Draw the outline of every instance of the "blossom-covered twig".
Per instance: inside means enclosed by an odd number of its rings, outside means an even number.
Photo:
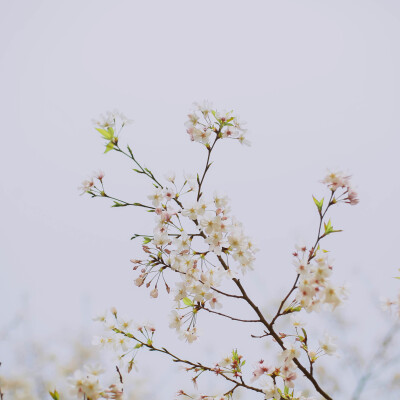
[[[321,239],[338,230],[334,229],[331,222],[324,219],[329,208],[338,202],[358,204],[357,194],[350,185],[349,177],[342,174],[330,172],[323,181],[330,190],[330,197],[324,211],[324,200],[313,199],[320,216],[317,238],[312,248],[301,246],[294,254],[297,274],[293,285],[280,303],[278,310],[270,321],[265,317],[247,291],[240,276],[253,268],[256,250],[252,241],[245,235],[241,224],[231,215],[227,198],[215,194],[211,203],[202,195],[205,178],[212,164],[211,156],[217,142],[227,139],[233,139],[248,145],[243,126],[232,112],[221,113],[206,104],[197,106],[197,110],[190,114],[186,127],[191,140],[202,144],[208,152],[204,169],[196,178],[187,175],[182,186],[176,184],[175,175],[170,175],[167,179],[169,183],[163,185],[148,168],[143,167],[137,160],[129,146],[127,152],[121,149],[118,136],[127,120],[118,115],[110,114],[107,120],[97,123],[97,129],[107,141],[106,152],[114,150],[130,158],[136,165],[135,171],[150,178],[156,190],[148,196],[152,206],[122,201],[105,193],[103,182],[104,173],[95,177],[100,183],[100,187],[94,184],[94,180],[85,181],[81,189],[95,197],[109,198],[114,201],[114,207],[131,205],[146,208],[155,215],[156,224],[152,235],[134,235],[133,238],[142,237],[145,259],[133,259],[134,269],[141,269],[134,283],[138,286],[152,287],[150,296],[157,299],[159,282],[164,284],[167,292],[171,290],[167,282],[167,270],[176,273],[180,281],[176,282],[174,291],[177,308],[172,312],[170,327],[176,329],[187,342],[192,343],[197,337],[196,323],[198,315],[202,310],[233,321],[259,323],[263,325],[264,334],[257,337],[272,337],[281,350],[278,368],[266,367],[261,361],[253,374],[255,380],[263,375],[268,379],[263,389],[253,388],[244,383],[241,373],[241,361],[237,353],[233,352],[233,370],[239,380],[231,380],[235,385],[228,393],[232,394],[238,386],[264,393],[267,398],[295,399],[293,387],[297,368],[321,396],[328,400],[332,399],[321,387],[314,376],[313,364],[321,354],[332,354],[334,347],[329,337],[320,342],[320,349],[315,352],[308,349],[308,335],[304,328],[298,329],[295,324],[295,336],[276,332],[274,324],[282,316],[305,310],[309,312],[316,310],[326,303],[334,308],[340,304],[343,290],[336,289],[329,281],[332,268],[324,250],[319,247]],[[222,307],[218,294],[246,302],[259,319],[244,319],[214,310]],[[137,342],[141,346],[170,355],[174,361],[182,362],[204,371],[216,370],[176,357],[164,348],[155,348],[149,338],[150,342]],[[231,281],[240,293],[230,293],[220,288],[223,282]],[[300,350],[295,346],[299,343],[305,352],[309,365],[308,369],[300,360]],[[118,327],[113,327],[114,332],[137,339]],[[195,201],[187,202],[181,198],[194,194]],[[281,378],[284,386],[283,391],[278,387],[277,378]],[[295,297],[285,309],[288,300],[295,293]],[[287,342],[290,337],[295,337],[295,343]]]
[[[233,383],[238,387],[242,387],[256,392],[262,393],[262,390],[247,384],[241,378],[240,382],[230,377],[225,373],[215,367],[210,367],[203,364],[199,362],[193,362],[182,358],[172,353],[164,347],[160,348],[154,346],[152,341],[145,342],[140,339],[132,334],[131,333],[122,331],[117,328],[114,328],[113,331],[137,342],[143,347],[147,348],[152,351],[163,353],[171,357],[174,362],[181,363],[191,366],[188,370],[192,370],[196,372],[203,371],[213,372],[214,373]]]

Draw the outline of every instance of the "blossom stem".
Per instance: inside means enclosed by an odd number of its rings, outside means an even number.
[[[145,174],[147,176],[155,182],[162,189],[164,188],[154,176],[153,173],[146,168],[143,168],[140,164],[135,158],[129,146],[127,147],[129,152],[129,154],[124,151],[117,145],[115,145],[114,149],[119,152],[123,154],[134,161],[134,162],[140,169],[139,173]]]
[[[202,194],[201,190],[203,182],[205,178],[207,172],[211,165],[210,160],[211,153],[218,139],[219,139],[218,134],[220,132],[217,132],[217,135],[211,147],[207,147],[208,153],[206,164],[201,180],[198,179],[198,189],[197,200],[198,202],[202,195]]]
[[[163,353],[171,357],[174,362],[182,363],[189,365],[194,369],[198,368],[204,371],[215,372],[214,368],[209,367],[204,365],[199,362],[195,363],[188,360],[182,359],[169,351],[165,348],[158,348],[154,346],[151,342],[149,343],[144,342],[137,338],[133,335],[120,330],[114,327],[113,331],[131,339],[133,339],[139,343],[144,347],[147,347],[150,351],[154,351],[158,352]],[[224,373],[219,371],[218,375],[222,376],[222,377],[238,386],[251,390],[256,392],[263,393],[261,389],[251,386],[247,384],[243,381],[239,382],[231,378]]]
[[[262,322],[258,319],[259,320],[246,320],[233,317],[226,314],[221,313],[207,308],[207,307],[202,306],[201,309],[203,309],[211,313],[216,314],[235,321],[244,322],[248,322],[257,323]]]
[[[130,203],[120,199],[107,195],[103,190],[102,194],[98,195],[94,195],[94,197],[102,197],[114,200],[116,202],[118,202],[113,206],[118,207],[133,206],[137,207],[141,207],[153,210],[155,209],[155,207],[149,206],[139,203]]]

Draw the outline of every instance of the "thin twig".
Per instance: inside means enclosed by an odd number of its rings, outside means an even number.
[[[205,310],[211,313],[216,314],[235,321],[253,323],[257,323],[262,321],[259,320],[249,320],[241,319],[230,316],[226,314],[221,313],[207,308],[203,306],[202,305],[201,309]]]
[[[118,366],[116,366],[116,370],[119,376],[120,383],[123,384],[123,379],[122,375]]]

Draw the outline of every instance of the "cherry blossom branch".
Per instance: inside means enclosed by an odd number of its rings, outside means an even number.
[[[212,286],[210,288],[214,291],[218,293],[227,297],[236,298],[242,299],[244,297],[241,295],[236,295],[224,292]],[[174,272],[184,275],[186,275],[186,272],[177,270],[173,268],[170,265],[166,264],[161,258],[161,263],[164,267],[169,269],[173,271]],[[200,279],[198,279],[198,282],[204,284],[204,282]],[[202,236],[202,234],[199,234],[199,236]]]
[[[243,299],[253,308],[260,320],[267,329],[269,333],[275,340],[283,350],[287,350],[281,338],[273,329],[273,324],[268,323],[264,316],[259,309],[247,294],[239,279],[233,277],[233,281],[239,289],[242,294]],[[319,385],[313,376],[300,362],[296,357],[292,360],[305,376],[313,385],[317,392],[321,394],[326,400],[333,400]],[[328,205],[323,215],[320,214],[320,221],[318,233],[318,237],[314,246],[313,252],[321,238],[320,235],[323,219],[327,210],[331,204],[333,196],[333,191]],[[210,155],[213,148],[217,140],[216,138],[208,153],[207,161],[202,180],[199,182],[199,186],[203,183],[208,168]],[[228,266],[219,254],[217,257],[220,263],[225,270],[229,270]],[[287,297],[289,297],[295,288],[298,278],[297,279],[295,284]],[[206,235],[199,228],[202,237],[206,238]],[[200,198],[199,194],[201,193],[199,188],[198,195],[198,199]],[[194,220],[195,223],[198,227],[198,221]],[[281,310],[283,306],[279,308]],[[309,259],[311,259],[311,254]]]
[[[310,262],[320,241],[325,235],[321,235],[321,230],[323,221],[327,211],[333,203],[332,201],[334,194],[332,190],[328,205],[323,213],[319,212],[320,219],[319,224],[317,238],[315,243],[313,247],[311,248],[309,257],[307,262]],[[283,307],[286,302],[291,295],[297,287],[297,284],[301,274],[297,274],[294,284],[280,304],[280,305],[276,314],[271,321],[271,325],[274,325],[275,322],[279,317],[289,313],[285,312],[281,313]]]
[[[319,242],[322,238],[326,236],[326,234],[321,235],[321,231],[323,220],[329,208],[335,203],[333,200],[334,195],[335,191],[331,191],[331,194],[328,205],[323,213],[319,210],[320,219],[317,237],[316,241],[313,247],[310,252],[310,257],[309,255],[308,263],[313,257],[313,252],[315,255],[315,250],[317,247]]]
[[[237,383],[236,383],[234,387],[230,390],[225,393],[224,392],[224,396],[228,396],[228,395],[232,396],[235,390],[239,387],[241,386]]]
[[[244,297],[241,295],[236,295],[227,293],[213,287],[211,287],[211,289],[218,293],[227,297],[242,299]]]
[[[298,279],[299,281],[300,274],[297,274],[295,281],[292,287],[288,293],[285,297],[280,304],[279,308],[276,314],[273,318],[271,322],[272,327],[273,326],[276,320],[281,316],[289,313],[290,312],[286,312],[285,313],[286,309],[283,313],[281,312],[284,305],[288,299],[297,287]]]
[[[287,350],[281,338],[274,330],[272,324],[268,323],[264,316],[260,310],[250,298],[246,292],[239,279],[233,277],[232,281],[233,280],[239,289],[242,294],[244,299],[251,307],[256,313],[260,320],[267,329],[269,334],[271,335],[282,349],[283,350]],[[297,358],[293,358],[293,361],[300,370],[304,375],[313,385],[317,392],[323,396],[327,400],[333,400],[320,386],[313,376],[300,362]],[[225,270],[229,269],[222,257],[218,256],[219,261]]]
[[[202,309],[214,314],[216,314],[232,320],[242,322],[257,323],[262,322],[259,320],[249,320],[241,319],[230,316],[226,314],[221,313],[207,308],[208,307],[201,306],[200,309]]]
[[[308,337],[306,332],[303,328],[304,337],[302,340],[302,345],[301,347],[304,351],[309,361],[309,370],[311,375],[313,375],[313,361],[311,357],[310,356],[308,349]],[[299,336],[297,329],[296,327],[296,331],[298,338]]]
[[[155,208],[155,207],[150,206],[135,202],[136,203],[130,203],[115,197],[107,195],[104,190],[104,187],[102,191],[95,186],[88,192],[93,197],[99,197],[106,198],[110,199],[114,201],[114,205],[111,207],[121,207],[130,206],[146,208],[152,210],[156,209]],[[97,191],[96,193],[93,189],[94,189],[98,190]]]
[[[264,334],[262,335],[255,335],[251,334],[251,337],[254,338],[263,338],[269,336],[270,336],[270,332],[269,334],[268,332],[264,330]]]
[[[269,336],[270,334],[282,349],[283,350],[287,350],[281,338],[273,329],[273,324],[267,322],[267,321],[259,309],[247,294],[239,279],[234,278],[232,279],[242,294],[241,298],[242,298],[251,306],[258,316],[261,323],[267,328]],[[313,374],[304,367],[296,357],[293,361],[306,378],[312,383],[317,392],[321,394],[326,400],[332,400],[330,396],[321,388],[313,376]],[[310,252],[309,260],[311,260],[314,254],[316,246],[318,245],[320,239],[326,235],[320,235],[323,219],[327,210],[332,205],[333,191],[328,205],[323,215],[320,212],[320,222],[318,232],[318,236],[315,244]],[[211,164],[209,162],[212,150],[218,138],[216,138],[212,146],[208,150],[208,155],[205,169],[201,180],[198,180],[199,185],[198,196],[198,200],[201,196],[201,186],[203,183],[207,172]],[[295,283],[282,304],[277,314],[279,314],[283,307],[283,304],[296,288],[298,278],[297,276]],[[199,235],[205,239],[207,237],[200,227],[197,219],[193,220],[199,230]],[[219,254],[217,257],[220,263],[225,270],[229,270],[229,267]],[[274,321],[275,323],[276,317]]]
[[[127,146],[129,153],[129,154],[124,151],[120,148],[118,144],[114,145],[114,150],[123,154],[134,161],[134,163],[141,169],[139,170],[134,169],[134,171],[140,174],[144,174],[150,178],[152,180],[162,189],[163,187],[159,182],[154,176],[152,172],[146,168],[143,168],[133,155],[132,151],[129,146]]]
[[[100,122],[97,129],[108,142],[106,152],[113,148],[133,160],[139,169],[133,170],[149,177],[157,188],[155,192],[150,198],[154,207],[148,207],[159,216],[158,223],[151,238],[145,236],[143,250],[150,255],[147,261],[133,261],[136,265],[135,270],[140,264],[144,267],[134,284],[141,287],[147,278],[147,288],[155,281],[155,288],[150,292],[150,296],[156,298],[158,294],[157,286],[161,277],[164,281],[168,294],[170,290],[165,280],[163,271],[167,268],[188,275],[183,283],[177,284],[178,310],[182,301],[191,310],[181,317],[175,310],[172,315],[171,327],[175,327],[179,333],[182,318],[187,318],[183,323],[189,326],[181,336],[190,343],[197,338],[195,325],[198,311],[202,308],[211,313],[239,322],[261,322],[265,328],[263,337],[271,335],[283,351],[282,355],[285,361],[282,372],[268,374],[277,392],[276,376],[282,377],[285,385],[285,394],[280,397],[294,396],[286,391],[296,376],[293,370],[297,367],[312,384],[317,392],[327,400],[331,400],[330,396],[325,393],[313,376],[313,356],[307,351],[307,335],[304,330],[304,338],[297,333],[297,340],[300,340],[310,363],[309,370],[299,361],[300,353],[294,346],[282,341],[288,335],[277,333],[273,326],[279,317],[304,308],[309,309],[320,301],[337,305],[334,288],[325,286],[323,277],[320,285],[312,268],[308,271],[308,265],[315,256],[319,267],[318,274],[330,273],[331,266],[327,263],[321,251],[320,255],[319,243],[322,238],[335,231],[330,222],[324,224],[326,230],[321,234],[322,224],[327,211],[331,205],[339,202],[358,203],[357,195],[351,188],[347,177],[331,173],[325,180],[332,192],[327,208],[322,212],[323,202],[314,198],[320,217],[317,239],[307,255],[305,248],[294,284],[282,301],[274,317],[269,322],[247,293],[239,278],[231,278],[241,294],[235,295],[223,292],[211,286],[211,282],[218,287],[220,278],[230,274],[224,274],[222,270],[230,271],[230,255],[241,264],[239,266],[244,272],[252,267],[255,250],[251,241],[244,233],[240,226],[229,213],[225,198],[214,197],[215,210],[211,211],[208,203],[202,200],[202,189],[207,173],[211,166],[211,154],[218,140],[224,138],[234,138],[245,144],[244,130],[235,116],[228,113],[223,115],[204,106],[198,106],[206,122],[202,123],[196,113],[190,114],[186,126],[191,139],[204,145],[207,150],[206,164],[202,174],[197,174],[197,197],[196,184],[188,177],[180,191],[176,192],[171,188],[162,186],[150,170],[141,166],[128,146],[129,154],[118,146],[118,137],[114,135],[115,115],[111,121]],[[224,371],[217,367],[211,368],[177,357],[164,348],[154,348],[151,338],[143,343],[132,335],[118,330],[113,330],[139,342],[136,348],[145,347],[152,351],[162,352],[172,357],[173,361],[184,363],[191,367],[186,370],[193,370],[198,373],[194,380],[205,371],[213,371],[236,385],[231,390],[232,394],[239,386],[260,392],[262,390],[247,386],[240,375],[241,369]],[[245,300],[257,315],[259,319],[245,320],[215,311],[213,306],[218,304],[218,298],[209,291],[213,290],[223,295]],[[314,274],[317,283],[316,292],[324,287],[323,298],[317,297],[298,300],[298,296],[285,308],[286,303],[298,287],[308,284],[303,276],[304,271]],[[194,222],[199,232],[193,235],[175,233],[185,231],[179,216],[187,217]],[[209,247],[208,251],[196,252],[192,247],[191,243],[194,236],[200,236]],[[191,191],[197,199],[195,203],[184,208],[178,197]],[[335,192],[338,187],[347,189],[346,198],[334,197]],[[94,181],[85,181],[82,190],[91,193]],[[113,198],[117,202],[114,206],[137,205],[147,207],[139,203],[129,203]],[[173,200],[181,208],[176,212],[171,206]],[[215,260],[208,257],[214,253],[220,265],[215,265]],[[178,191],[174,176],[168,178]],[[105,197],[104,189],[95,195]],[[226,373],[235,373],[231,379]],[[205,307],[209,301],[212,309]],[[305,297],[307,292],[302,290],[301,294]],[[268,372],[262,369],[257,374]],[[216,216],[208,217],[214,211]],[[166,254],[168,261],[162,259]],[[211,121],[212,114],[216,122]],[[211,134],[215,134],[215,138],[211,139]],[[169,227],[174,233],[168,233]],[[188,189],[183,193],[186,184]],[[175,215],[178,221],[172,220]],[[101,183],[103,177],[98,177]]]
[[[264,393],[261,389],[246,384],[242,378],[240,383],[228,376],[223,372],[216,372],[215,369],[204,365],[199,362],[196,363],[188,360],[183,359],[172,353],[165,348],[158,348],[153,345],[151,340],[144,342],[131,334],[118,329],[119,328],[113,328],[113,331],[118,334],[121,334],[128,338],[133,339],[139,343],[142,347],[146,347],[151,351],[159,352],[167,355],[171,357],[174,363],[175,362],[181,363],[192,366],[190,369],[200,369],[209,372],[213,372],[221,376],[225,379],[235,384],[235,386],[239,386],[259,393]]]

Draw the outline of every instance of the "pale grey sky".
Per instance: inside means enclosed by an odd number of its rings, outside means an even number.
[[[228,142],[217,149],[206,187],[211,194],[215,188],[231,197],[233,210],[260,248],[256,272],[248,278],[259,301],[269,305],[294,276],[290,253],[296,240],[314,241],[317,217],[310,194],[323,195],[323,186],[319,183],[328,168],[338,168],[350,173],[361,197],[358,207],[340,207],[331,218],[344,232],[325,243],[335,260],[334,280],[350,282],[351,296],[346,311],[359,333],[370,334],[372,312],[362,305],[375,303],[378,295],[396,295],[399,283],[392,279],[398,270],[399,183],[400,3],[394,0],[329,1],[103,1],[5,1],[0,7],[0,108],[2,112],[1,200],[0,289],[1,324],[6,325],[21,306],[23,296],[29,299],[28,313],[36,336],[46,335],[87,323],[92,314],[114,305],[140,320],[149,318],[163,324],[168,307],[148,299],[148,293],[133,286],[134,275],[128,260],[139,253],[139,245],[128,241],[132,233],[145,231],[153,219],[139,210],[110,209],[104,201],[79,196],[77,187],[92,171],[102,168],[111,191],[133,200],[143,199],[151,187],[139,176],[130,174],[128,163],[115,154],[103,155],[102,141],[92,128],[91,120],[105,110],[117,108],[136,121],[122,135],[139,157],[160,177],[169,170],[193,172],[204,165],[203,148],[190,142],[183,125],[193,102],[208,99],[219,109],[234,109],[247,123],[253,147],[247,148]],[[3,342],[1,352],[8,352]]]

